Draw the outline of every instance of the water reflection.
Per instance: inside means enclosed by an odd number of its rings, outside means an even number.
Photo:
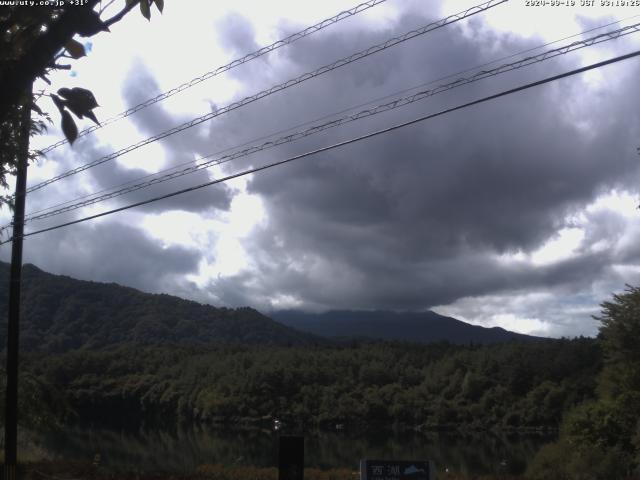
[[[279,433],[259,430],[239,431],[218,427],[198,427],[167,429],[112,430],[103,428],[75,427],[42,436],[42,447],[55,457],[78,461],[91,461],[98,452],[103,466],[116,469],[188,472],[202,464],[249,465],[269,468],[277,465],[277,437]],[[528,436],[499,434],[488,432],[473,435],[433,433],[401,432],[383,429],[362,432],[318,432],[305,434],[305,462],[308,467],[357,469],[360,458],[407,459],[428,459],[434,461],[441,472],[446,467],[449,471],[472,475],[495,473],[507,471],[516,474],[522,473],[539,448],[553,439],[546,436]]]

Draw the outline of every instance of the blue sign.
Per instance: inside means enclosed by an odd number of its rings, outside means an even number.
[[[383,460],[365,460],[360,461],[360,480],[433,480],[432,469],[433,467],[430,461],[405,461]]]

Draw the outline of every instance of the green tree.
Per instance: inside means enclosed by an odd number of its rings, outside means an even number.
[[[600,316],[594,317],[601,323],[599,335],[604,355],[604,366],[599,376],[598,399],[582,404],[567,414],[561,428],[561,438],[558,443],[541,451],[532,465],[530,473],[531,478],[546,478],[552,473],[559,478],[607,479],[612,478],[634,478],[640,471],[640,341],[640,288],[628,286],[624,293],[614,295],[612,300],[603,302]],[[563,475],[558,475],[558,471],[564,471]]]
[[[633,392],[640,392],[640,329],[640,288],[628,286],[625,293],[614,295],[613,300],[602,303],[602,314],[595,318],[601,322],[600,333],[605,356],[605,368],[601,376],[602,392],[605,397],[614,398]]]
[[[640,471],[640,341],[640,287],[627,286],[625,293],[614,295],[613,300],[602,304],[602,314],[597,318],[601,323],[600,332],[605,358],[605,365],[600,378],[600,391],[603,402],[610,406],[610,416],[614,418],[614,426],[621,432],[618,438],[617,447],[632,455],[630,468]]]
[[[77,127],[70,113],[80,118],[85,116],[97,122],[92,110],[98,105],[91,91],[81,88],[62,88],[55,94],[43,91],[31,95],[30,87],[38,77],[49,83],[47,76],[52,70],[69,70],[71,65],[58,63],[62,59],[78,59],[86,54],[83,45],[73,37],[91,37],[103,31],[109,31],[109,27],[118,22],[138,4],[143,16],[150,18],[150,6],[154,3],[161,12],[163,8],[163,0],[121,0],[121,7],[117,13],[107,18],[101,18],[114,1],[107,1],[103,7],[102,0],[87,0],[83,5],[74,5],[69,1],[50,6],[11,5],[0,8],[0,99],[0,186],[7,187],[6,177],[16,171],[20,140],[21,113],[24,108],[30,108],[36,114],[31,126],[31,134],[41,132],[50,118],[37,106],[37,101],[44,96],[50,96],[60,113],[63,132],[71,143],[77,135]],[[37,152],[32,152],[29,159],[37,157]]]

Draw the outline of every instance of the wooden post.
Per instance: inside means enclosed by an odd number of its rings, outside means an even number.
[[[5,480],[12,480],[16,479],[17,453],[17,406],[19,331],[21,279],[22,269],[23,232],[26,194],[26,186],[31,116],[32,85],[29,85],[22,108],[17,166],[13,229],[12,251],[10,272],[8,318],[6,370],[7,379],[6,386],[5,421]]]
[[[303,480],[304,476],[304,436],[279,436],[279,450],[278,454],[279,460],[279,471],[278,480]]]

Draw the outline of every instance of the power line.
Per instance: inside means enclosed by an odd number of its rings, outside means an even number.
[[[445,85],[441,85],[434,89],[420,92],[382,105],[334,120],[321,125],[317,125],[309,129],[266,142],[205,163],[192,166],[160,176],[154,174],[122,184],[120,189],[98,196],[102,191],[59,204],[33,213],[26,217],[28,221],[43,219],[90,205],[195,172],[211,166],[223,163],[308,136],[312,134],[369,116],[410,104],[441,92],[485,78],[543,61],[582,48],[623,36],[640,30],[640,23],[599,35],[530,57],[487,71],[481,71],[468,78],[460,78],[453,82]],[[131,185],[136,182],[151,177],[157,177],[150,180]],[[54,209],[75,202],[72,206]],[[218,153],[200,159],[211,158]],[[88,197],[94,197],[84,201],[78,201]],[[165,171],[177,170],[175,167]],[[47,213],[37,214],[49,210]],[[111,188],[103,191],[111,191]]]
[[[402,94],[460,75],[489,66],[508,59],[512,58],[576,37],[617,24],[621,24],[640,15],[634,15],[570,35],[527,49],[472,67],[425,82],[421,84],[373,99],[312,120],[250,140],[238,145],[224,149],[202,159],[208,158],[215,155],[221,155],[234,149],[244,147],[258,141],[267,139],[279,134],[290,132],[313,123],[346,113],[353,110]],[[29,215],[33,215],[63,206],[119,188],[175,170],[190,165],[193,161],[187,161],[166,169],[136,178],[118,185],[111,186],[98,191],[86,194],[54,205],[30,212]],[[12,224],[1,227],[0,232],[4,230]]]
[[[98,125],[94,125],[79,132],[78,138],[88,134],[105,126],[127,117],[141,110],[190,88],[202,82],[262,56],[284,46],[291,44],[318,31],[387,1],[388,0],[369,0],[350,9],[341,12],[303,30],[288,36],[273,43],[232,61],[225,65],[218,67],[176,87],[147,100],[103,121]],[[65,138],[39,151],[44,154],[69,142]]]
[[[209,158],[215,155],[221,155],[236,148],[244,147],[258,141],[267,139],[279,134],[290,132],[313,123],[346,113],[359,108],[409,92],[444,80],[489,66],[508,59],[512,58],[576,37],[617,24],[639,17],[640,15],[634,15],[596,27],[543,44],[478,65],[441,77],[434,79],[416,86],[392,93],[321,117],[301,124],[250,140],[239,145],[222,150],[201,159]],[[47,207],[29,213],[31,216],[63,206],[119,188],[162,174],[190,165],[193,161],[187,161],[169,168],[110,187]],[[10,224],[1,228],[0,232],[7,228]],[[608,32],[612,34],[616,32]]]
[[[566,72],[529,83],[469,102],[434,113],[426,115],[354,138],[337,143],[262,166],[249,169],[215,180],[169,193],[114,209],[28,233],[22,236],[26,237],[51,231],[109,215],[133,208],[204,188],[213,185],[289,163],[307,157],[348,145],[437,117],[515,93],[591,70],[632,58],[640,55],[640,50]],[[10,242],[12,238],[0,243],[0,245]]]
[[[188,129],[226,113],[293,86],[392,47],[411,39],[485,11],[510,0],[490,0],[484,3],[469,8],[463,12],[451,15],[440,20],[388,40],[380,44],[371,47],[299,76],[250,96],[187,122],[151,137],[51,178],[28,188],[27,193],[33,192],[59,180],[63,179],[114,159],[151,143]]]
[[[612,22],[572,35],[506,56],[492,61],[432,80],[428,82],[381,97],[375,99],[298,125],[293,127],[251,140],[235,147],[231,147],[202,158],[201,160],[225,153],[237,148],[249,145],[253,142],[267,139],[279,134],[293,131],[298,128],[366,106],[378,101],[389,99],[396,95],[408,92],[460,75],[489,66],[504,60],[512,58],[579,36],[636,18],[640,15],[634,15],[621,20]],[[29,213],[27,220],[33,220],[41,218],[37,214],[75,203],[87,198],[96,196],[111,191],[115,188],[121,189],[134,183],[176,170],[193,162],[189,161],[161,171],[131,180],[122,184],[91,193],[35,211]],[[599,38],[603,38],[604,41],[616,38],[633,32],[628,30],[633,29],[637,30],[637,24],[583,40],[583,43],[592,42],[589,44],[600,43]],[[12,225],[8,224],[0,228],[0,233]],[[575,46],[575,43],[556,50]],[[546,56],[552,52],[546,52]],[[183,174],[192,173],[188,171]]]
[[[502,65],[490,70],[482,70],[468,77],[461,77],[452,82],[440,85],[432,89],[420,91],[413,94],[348,115],[256,145],[198,164],[178,170],[176,168],[168,169],[173,171],[160,176],[156,174],[147,176],[142,178],[154,177],[145,181],[135,180],[122,185],[119,189],[100,195],[101,191],[90,195],[88,199],[81,201],[84,197],[56,206],[41,210],[45,213],[35,212],[27,216],[26,221],[44,219],[117,197],[214,166],[218,165],[315,134],[333,128],[355,121],[382,113],[420,101],[440,93],[490,77],[545,61],[570,52],[617,38],[640,31],[640,23],[632,25],[598,35],[510,63]],[[216,153],[200,159],[205,160],[220,154]]]

